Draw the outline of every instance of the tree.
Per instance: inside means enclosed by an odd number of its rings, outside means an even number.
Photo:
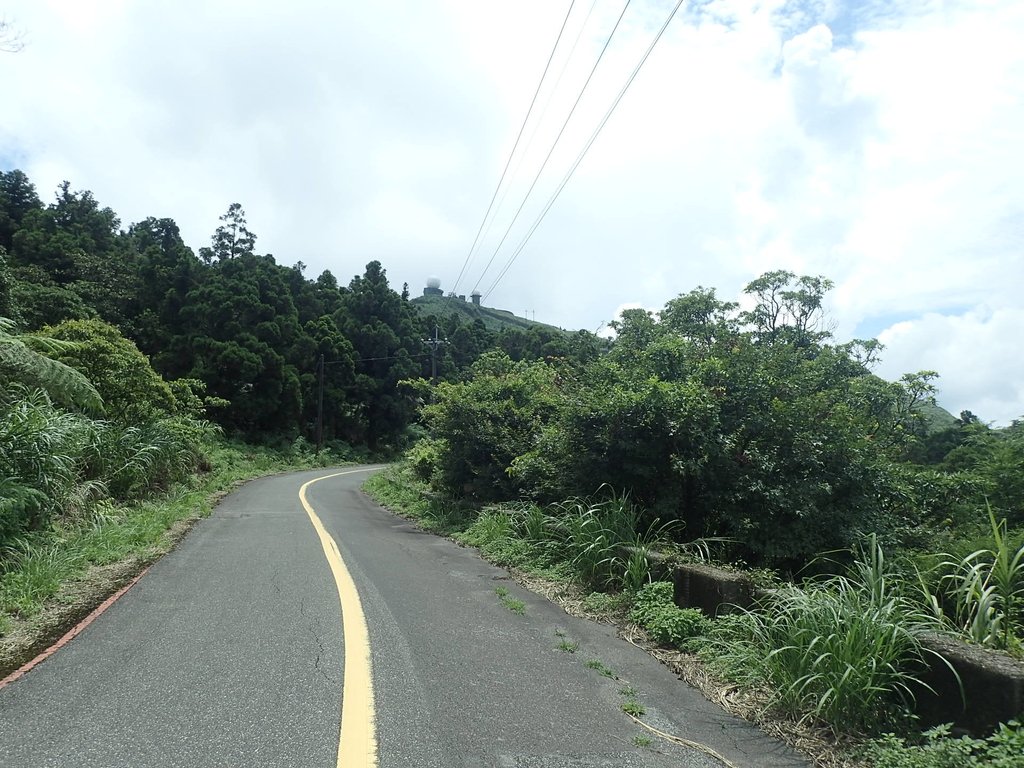
[[[705,289],[702,285],[697,288],[668,302],[660,315],[660,320],[667,329],[694,343],[705,354],[710,353],[718,342],[730,340],[738,332],[737,323],[733,316],[739,305],[735,302],[722,302],[716,298],[715,289]]]
[[[359,359],[353,397],[364,406],[359,432],[346,435],[346,439],[355,442],[366,442],[374,449],[394,444],[414,416],[413,402],[397,390],[398,382],[426,374],[427,357],[422,347],[424,331],[414,308],[389,286],[386,273],[379,261],[370,261],[363,274],[352,279],[335,316],[338,327],[357,352]]]
[[[122,327],[165,377],[175,379],[187,376],[193,367],[193,353],[189,340],[191,332],[182,315],[190,292],[202,283],[205,267],[183,241],[177,224],[171,219],[158,219],[150,217],[131,226],[127,235],[136,268],[133,296],[126,312],[127,318]]]
[[[300,359],[311,369],[314,363],[311,343],[306,343],[288,284],[285,268],[279,267],[270,256],[244,253],[234,258],[220,260],[207,269],[201,282],[189,291],[180,313],[185,340],[192,357],[192,368],[187,376],[207,382],[211,395],[231,402],[217,417],[226,428],[251,436],[276,434],[296,436],[301,429],[302,395],[296,360]]]
[[[60,361],[82,373],[96,388],[103,400],[107,417],[123,424],[143,424],[173,413],[177,406],[169,385],[153,370],[148,360],[131,341],[125,338],[115,326],[99,320],[67,321],[40,333],[38,338],[55,340],[68,343],[54,351]]]
[[[89,191],[74,192],[66,180],[59,187],[55,202],[44,208],[36,204],[34,192],[25,179],[13,172],[6,177],[5,214],[10,228],[10,259],[17,284],[15,296],[27,325],[35,328],[69,319],[99,316],[111,322],[123,323],[135,288],[136,269],[128,243],[120,231],[120,221],[110,208],[101,208]]]
[[[13,243],[13,235],[22,225],[30,211],[41,211],[43,207],[34,186],[23,172],[15,169],[9,172],[0,172],[0,247],[11,250]]]
[[[761,343],[772,342],[783,336],[789,342],[803,346],[825,339],[830,334],[819,330],[823,315],[823,298],[834,284],[822,276],[798,276],[784,269],[764,273],[745,287],[744,292],[754,297],[757,302],[753,310],[741,313],[740,320],[751,327],[755,337]]]
[[[248,230],[244,210],[240,203],[232,203],[225,214],[219,217],[221,224],[216,230],[212,238],[212,249],[201,249],[201,257],[208,263],[214,260],[228,260],[244,254],[254,254],[256,236]]]

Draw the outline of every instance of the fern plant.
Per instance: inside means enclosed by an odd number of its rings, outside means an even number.
[[[81,372],[49,356],[62,350],[74,347],[74,343],[40,336],[19,334],[14,322],[8,318],[0,317],[0,393],[0,397],[14,385],[21,385],[30,389],[41,388],[56,402],[94,414],[100,414],[103,410],[102,399],[93,385]]]

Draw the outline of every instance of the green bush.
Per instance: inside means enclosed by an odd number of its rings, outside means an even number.
[[[654,582],[644,585],[635,596],[630,614],[630,619],[645,629],[652,638],[659,644],[682,648],[687,640],[706,634],[712,622],[701,611],[691,608],[679,608],[673,601],[673,584],[666,582]]]
[[[40,332],[40,336],[73,343],[57,352],[57,359],[83,373],[96,388],[102,398],[107,417],[117,422],[139,424],[174,413],[178,407],[171,387],[154,371],[149,361],[130,340],[126,339],[116,327],[98,320],[70,320]]]
[[[427,438],[419,441],[409,450],[406,457],[416,477],[425,482],[429,483],[435,480],[438,476],[439,467],[446,448],[445,441]]]
[[[555,370],[542,363],[514,362],[502,353],[493,352],[484,355],[474,364],[472,381],[461,384],[441,383],[433,392],[434,402],[423,407],[423,417],[437,441],[420,451],[422,471],[428,468],[422,452],[433,449],[438,453],[429,461],[439,469],[430,478],[437,488],[459,497],[468,497],[486,501],[507,500],[519,496],[519,484],[507,472],[513,461],[532,447],[542,426],[550,417],[557,395]]]
[[[863,750],[862,757],[875,768],[983,768],[1024,768],[1024,729],[1018,721],[1002,724],[997,732],[986,739],[973,739],[969,737],[951,738],[949,724],[925,732],[921,743],[908,743],[906,739],[891,734],[887,734],[873,741]]]

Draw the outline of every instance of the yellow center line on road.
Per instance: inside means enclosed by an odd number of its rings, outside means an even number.
[[[357,590],[350,574],[341,556],[337,545],[308,501],[306,495],[307,488],[316,482],[340,476],[372,470],[360,469],[333,473],[306,482],[299,490],[299,498],[318,535],[336,583],[341,606],[345,652],[341,720],[337,761],[337,768],[375,768],[377,764],[377,745],[375,733],[375,717],[368,629]]]

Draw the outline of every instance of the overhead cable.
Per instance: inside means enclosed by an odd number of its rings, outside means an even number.
[[[614,26],[608,36],[587,78],[552,145],[511,221],[502,238],[473,288],[474,291],[481,283],[516,222],[567,127],[609,46],[614,35],[621,23],[632,0],[627,0]]]
[[[499,274],[485,293],[482,300],[489,296],[520,254],[566,185],[622,99],[628,89],[685,0],[678,1],[657,34],[636,66],[608,110],[569,170],[566,174],[529,230]]]
[[[520,128],[498,183],[461,269],[451,289],[451,296],[455,294],[458,286],[469,265],[485,225],[492,211],[496,199],[504,181],[509,168],[529,120],[565,30],[576,1],[572,0],[537,86],[523,122]]]
[[[540,127],[543,123],[555,94],[557,93],[560,85],[596,7],[598,0],[593,0],[589,9],[578,31],[572,46],[564,60],[558,76],[549,92],[543,108],[534,124],[533,129],[523,151],[520,155],[519,159],[512,171],[512,178],[514,178],[522,166],[523,159],[529,152],[532,147]],[[483,238],[485,241],[497,217],[497,212],[502,208],[509,193],[511,185],[506,185],[495,210],[495,215],[488,224],[483,233]]]

